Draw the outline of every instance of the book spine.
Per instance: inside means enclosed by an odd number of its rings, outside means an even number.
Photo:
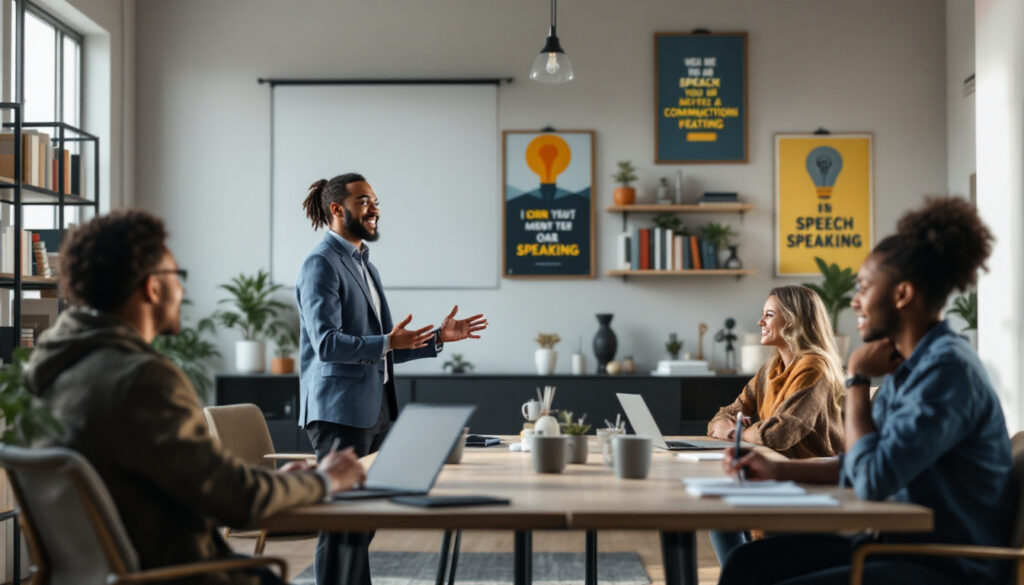
[[[684,261],[683,236],[676,234],[673,238],[673,248],[674,252],[673,257],[674,258],[673,269],[677,271],[684,269]]]
[[[630,262],[630,270],[640,270],[640,234],[639,229],[634,228],[631,233]]]
[[[692,269],[699,270],[701,269],[700,252],[701,251],[699,239],[695,236],[690,236],[691,257],[692,263]]]
[[[664,270],[663,232],[663,228],[655,228],[652,235],[653,239],[653,248],[654,252],[653,269],[658,270]]]
[[[646,270],[651,269],[651,230],[648,228],[642,228],[640,231],[640,270]]]

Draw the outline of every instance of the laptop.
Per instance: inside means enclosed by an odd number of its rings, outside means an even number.
[[[402,496],[426,495],[432,487],[449,454],[461,436],[462,431],[476,407],[472,405],[434,405],[411,403],[404,407],[385,439],[367,475],[366,481],[361,488],[334,494],[332,500],[353,500]]]
[[[735,446],[735,442],[710,439],[705,440],[701,439],[682,441],[666,441],[642,396],[637,394],[616,393],[616,395],[636,435],[641,435],[651,437],[655,448],[672,451],[695,450],[709,450],[724,449]],[[743,446],[752,447],[755,445],[744,442]]]

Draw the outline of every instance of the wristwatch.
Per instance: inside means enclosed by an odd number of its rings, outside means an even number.
[[[866,385],[870,386],[871,380],[870,378],[861,374],[854,374],[845,379],[845,388],[850,388],[856,385]]]

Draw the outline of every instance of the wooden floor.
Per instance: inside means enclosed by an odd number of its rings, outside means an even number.
[[[634,551],[639,554],[654,585],[665,585],[658,534],[654,532],[599,532],[599,550],[613,552]],[[436,552],[440,549],[441,533],[434,531],[394,531],[382,530],[377,533],[370,550],[393,551]],[[288,561],[290,576],[297,575],[312,563],[315,545],[315,538],[305,539],[269,539],[265,554],[282,557]],[[466,552],[513,552],[512,532],[480,531],[463,532],[461,551]],[[540,531],[533,534],[534,552],[582,552],[584,548],[584,532]],[[700,585],[714,585],[718,580],[719,567],[706,533],[700,532],[698,536],[698,569]],[[252,554],[254,539],[231,537],[228,542],[240,553]]]

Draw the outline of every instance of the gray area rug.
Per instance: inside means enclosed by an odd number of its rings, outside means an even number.
[[[439,554],[418,552],[371,552],[370,559],[373,585],[434,585]],[[513,583],[513,553],[460,553],[458,560],[455,585],[496,585]],[[578,585],[584,581],[584,555],[580,553],[533,553],[533,583],[540,585]],[[600,583],[612,583],[616,585],[648,585],[651,581],[638,554],[631,552],[598,553],[598,578]],[[312,565],[290,581],[294,585],[314,585],[314,572]]]

